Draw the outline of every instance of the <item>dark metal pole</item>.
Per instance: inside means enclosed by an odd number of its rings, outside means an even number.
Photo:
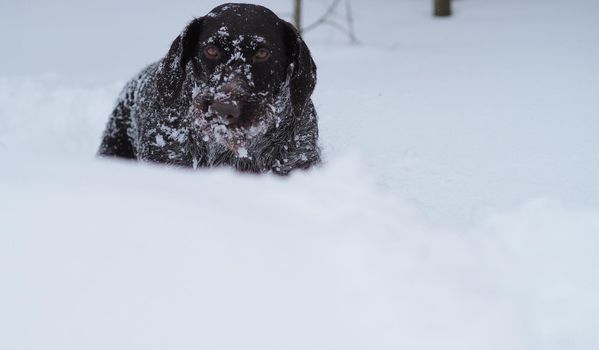
[[[443,17],[452,15],[451,14],[451,0],[434,0],[434,16],[439,16]]]
[[[301,19],[302,1],[300,0],[294,0],[294,23],[298,31],[301,35],[302,30],[301,23]]]

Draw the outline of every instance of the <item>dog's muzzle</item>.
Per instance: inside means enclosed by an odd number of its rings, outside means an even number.
[[[215,88],[215,92],[209,96],[203,96],[201,103],[204,114],[204,119],[209,122],[225,125],[229,127],[236,127],[241,126],[252,118],[248,114],[252,108],[248,108],[250,96],[249,90],[250,88],[248,82],[238,74],[232,74],[227,76],[227,82],[221,82],[221,85]]]
[[[216,121],[226,125],[234,125],[239,123],[241,115],[244,102],[239,101],[235,100],[226,100],[222,101],[206,101],[204,102],[208,107],[204,117],[208,121]]]

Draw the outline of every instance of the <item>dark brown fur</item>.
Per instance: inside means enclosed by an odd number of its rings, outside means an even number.
[[[173,42],[169,51],[163,59],[149,66],[126,85],[109,120],[98,155],[143,160],[197,168],[227,165],[243,171],[285,174],[296,168],[306,169],[320,161],[316,113],[310,97],[316,82],[316,68],[307,47],[293,26],[279,18],[269,10],[261,6],[242,4],[227,4],[217,7],[205,16],[193,20]],[[270,54],[265,61],[258,61],[256,54],[261,48]],[[215,59],[206,53],[207,47],[216,47],[220,55]]]

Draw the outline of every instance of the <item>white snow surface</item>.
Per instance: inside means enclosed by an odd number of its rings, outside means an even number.
[[[429,0],[352,1],[359,45],[353,47],[333,28],[321,27],[305,35],[319,69],[314,99],[319,116],[325,162],[321,167],[287,177],[242,175],[226,169],[183,170],[160,166],[94,158],[107,117],[123,84],[146,64],[165,54],[171,41],[193,17],[208,13],[216,1],[14,1],[0,3],[0,312],[0,349],[355,349],[599,349],[599,112],[599,2],[592,0],[455,0],[453,18],[434,19]],[[326,7],[326,2],[306,0],[306,22],[316,19]],[[289,18],[292,1],[264,1],[274,11]]]

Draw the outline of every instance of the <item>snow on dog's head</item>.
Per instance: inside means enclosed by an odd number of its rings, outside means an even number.
[[[250,148],[273,127],[277,127],[281,116],[289,102],[289,85],[293,43],[288,42],[290,28],[271,11],[263,7],[234,4],[218,6],[201,21],[195,49],[191,58],[196,78],[192,96],[193,102],[190,110],[195,124],[203,136],[203,140],[217,146],[222,146],[243,156],[243,150]]]

